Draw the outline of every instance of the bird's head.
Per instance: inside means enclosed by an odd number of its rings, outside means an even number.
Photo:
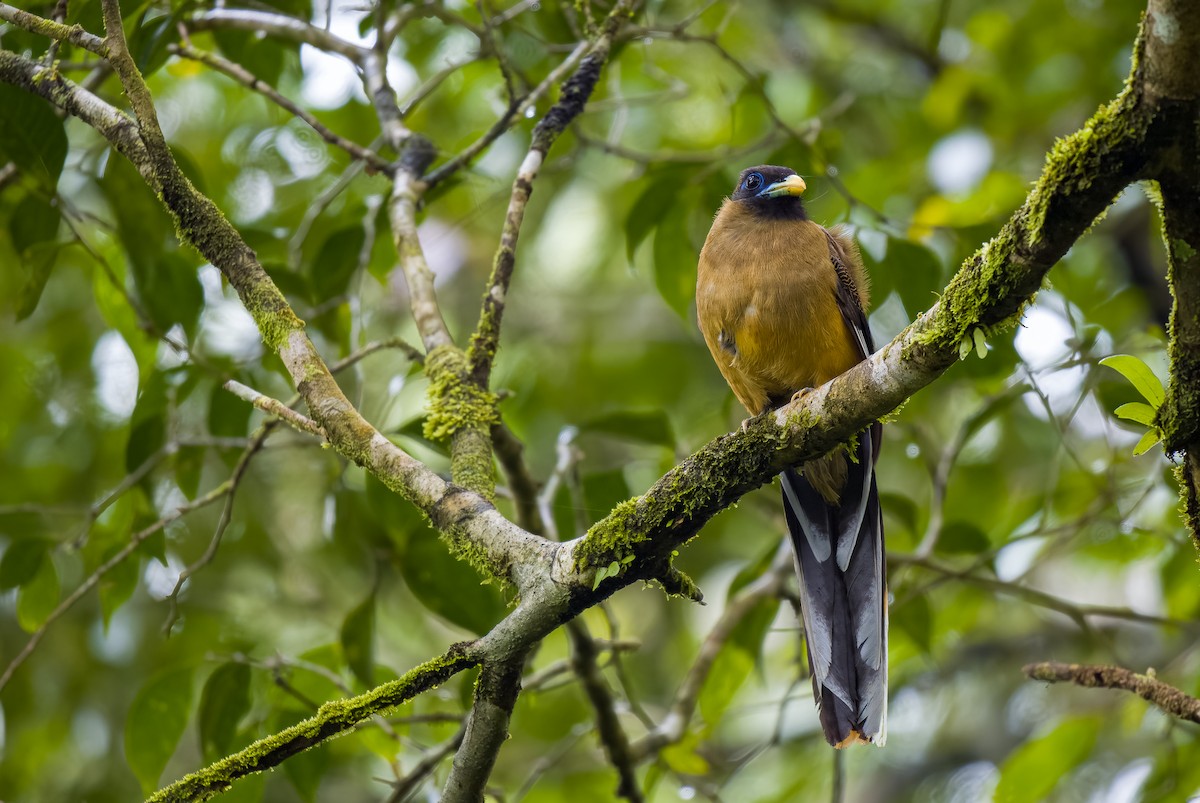
[[[805,181],[790,168],[770,165],[760,165],[743,170],[730,200],[747,205],[756,215],[773,219],[806,219],[800,197],[806,188]]]

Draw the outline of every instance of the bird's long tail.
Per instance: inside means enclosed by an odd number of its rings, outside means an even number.
[[[800,579],[802,611],[814,689],[824,735],[835,748],[865,741],[883,746],[886,736],[887,680],[887,602],[883,532],[874,469],[880,438],[879,424],[860,434],[855,461],[849,461],[839,502],[831,505],[805,478],[792,469],[781,474],[785,510]]]

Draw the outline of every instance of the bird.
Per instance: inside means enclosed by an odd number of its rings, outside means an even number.
[[[742,170],[733,193],[722,202],[699,255],[696,298],[698,325],[714,360],[738,400],[754,416],[770,411],[829,381],[869,357],[875,348],[867,319],[868,279],[858,249],[848,232],[838,227],[827,229],[809,219],[801,200],[807,183],[789,167],[761,165]],[[858,435],[853,444],[780,473],[784,510],[800,583],[802,616],[814,694],[825,739],[837,749],[856,743],[884,744],[886,737],[887,683],[887,596],[883,529],[875,472],[883,428],[877,421]]]

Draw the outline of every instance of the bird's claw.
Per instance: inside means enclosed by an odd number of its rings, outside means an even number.
[[[815,389],[811,387],[807,387],[799,390],[794,393],[789,403],[793,403],[798,401]]]

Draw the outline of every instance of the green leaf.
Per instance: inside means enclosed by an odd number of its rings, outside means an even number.
[[[931,653],[933,616],[927,597],[918,595],[907,598],[902,605],[895,606],[889,609],[888,613],[894,624],[908,636],[926,654]]]
[[[982,328],[976,327],[973,331],[973,340],[976,353],[980,359],[984,359],[987,355],[987,348],[986,339]]]
[[[933,251],[926,246],[913,241],[892,237],[889,241],[881,269],[890,272],[894,278],[895,288],[910,316],[914,317],[931,306],[936,299],[935,292],[940,289],[942,271],[941,262]],[[966,348],[968,354],[973,343]]]
[[[322,244],[315,258],[308,266],[309,279],[315,295],[314,302],[323,302],[343,294],[346,290],[358,264],[365,237],[362,226],[350,226],[333,232]]]
[[[466,630],[481,635],[489,630],[504,614],[506,607],[498,589],[493,585],[483,585],[479,576],[470,566],[451,555],[445,543],[427,526],[419,524],[408,534],[398,558],[400,572],[415,597],[433,613]]]
[[[126,470],[131,472],[135,470],[164,445],[166,438],[167,412],[167,400],[166,387],[163,374],[155,371],[145,382],[139,394],[130,422],[130,433],[126,449]]]
[[[669,417],[663,409],[652,410],[625,410],[600,415],[580,425],[580,430],[584,432],[604,433],[634,441],[674,449],[676,441]]]
[[[189,446],[180,447],[174,458],[174,475],[177,486],[188,500],[194,500],[198,491],[207,451],[206,446]]]
[[[271,42],[271,46],[264,46],[256,31],[218,30],[211,31],[213,38],[224,55],[245,68],[257,78],[273,87],[277,86],[285,64],[285,59],[293,48],[282,41]]]
[[[1114,412],[1116,416],[1122,419],[1136,422],[1148,426],[1153,426],[1156,410],[1148,404],[1140,402],[1131,402],[1120,405]]]
[[[148,77],[162,67],[166,62],[168,56],[167,47],[178,39],[178,20],[179,12],[175,11],[168,15],[158,16],[146,21],[144,15],[137,28],[128,36],[128,48],[144,78]]]
[[[953,521],[944,525],[940,531],[937,543],[937,551],[946,554],[979,554],[987,550],[990,546],[990,541],[988,537],[977,525],[964,521]]]
[[[764,640],[775,617],[779,602],[773,599],[765,599],[756,603],[716,656],[700,694],[698,703],[706,724],[711,729],[717,725],[747,678],[751,676],[759,658]]]
[[[201,748],[206,762],[212,762],[226,755],[234,748],[238,724],[250,708],[250,695],[249,691],[251,675],[250,667],[244,663],[228,662],[217,667],[210,675],[204,684],[197,712],[197,723]]]
[[[1144,434],[1134,448],[1133,453],[1134,456],[1140,456],[1148,451],[1161,440],[1161,433],[1156,429],[1151,429]]]
[[[656,230],[653,251],[655,284],[661,296],[671,309],[686,321],[689,309],[695,294],[697,254],[688,237],[686,225],[686,208],[673,204]]]
[[[113,614],[122,605],[129,600],[137,586],[141,562],[139,555],[135,552],[102,576],[98,584],[98,592],[101,604],[102,619],[106,633]],[[114,544],[108,551],[107,559],[120,550],[120,546]]]
[[[59,253],[60,247],[56,240],[61,216],[58,208],[42,197],[32,193],[25,196],[16,207],[9,221],[9,230],[13,245],[19,255],[23,281],[16,304],[16,320],[23,320],[34,312]]]
[[[51,542],[42,538],[26,538],[11,542],[0,559],[0,590],[8,590],[25,584],[37,573],[46,557]]]
[[[632,264],[636,250],[641,243],[663,219],[666,214],[677,202],[681,188],[686,182],[686,175],[677,169],[665,172],[650,182],[634,202],[625,221],[625,232],[627,260]]]
[[[1127,379],[1149,403],[1155,410],[1161,405],[1165,397],[1165,393],[1162,383],[1145,362],[1136,356],[1128,355],[1113,355],[1100,360],[1100,364],[1115,370]]]
[[[1024,743],[1007,758],[1000,770],[1000,780],[993,799],[998,803],[1034,803],[1045,800],[1061,779],[1088,757],[1102,728],[1102,720],[1098,717],[1081,717],[1066,720],[1045,736]]]
[[[7,84],[0,84],[0,109],[4,109],[4,114],[0,115],[0,162],[11,161],[21,167],[22,171],[34,177],[43,190],[53,193],[64,165],[68,144],[63,121],[56,116],[51,104],[30,93]]]
[[[128,764],[141,785],[143,794],[147,796],[157,789],[162,772],[173,753],[187,725],[192,705],[192,669],[170,669],[153,677],[139,690],[132,703],[125,724],[125,756]]]
[[[368,688],[374,685],[375,596],[372,591],[363,602],[350,611],[343,622],[340,633],[340,639],[346,662],[356,677]]]
[[[27,583],[20,588],[17,599],[17,623],[27,632],[33,632],[43,624],[58,604],[60,593],[60,581],[53,561],[47,556],[41,561],[37,570]]]
[[[213,436],[238,438],[247,436],[249,420],[254,407],[227,390],[220,383],[213,387],[210,397],[207,419],[208,430]]]

